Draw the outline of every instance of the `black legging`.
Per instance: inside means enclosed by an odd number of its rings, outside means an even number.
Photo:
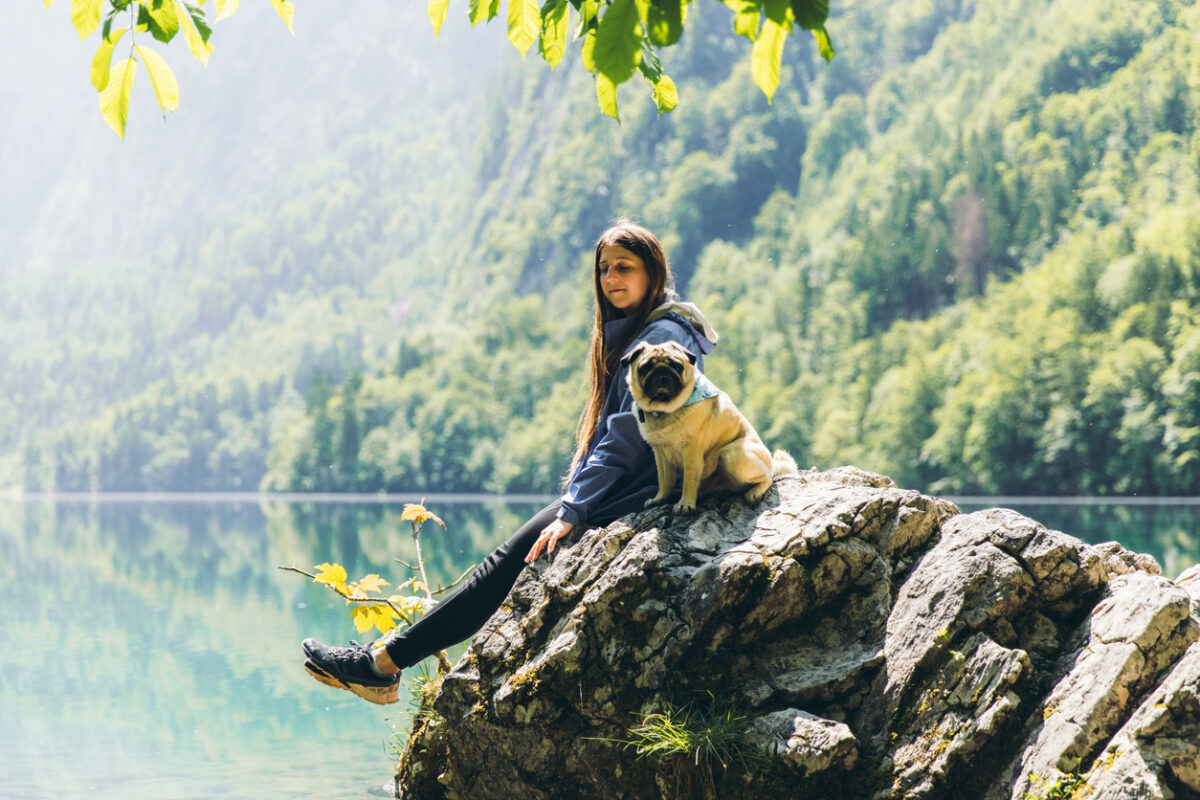
[[[503,544],[497,548],[480,564],[463,584],[402,633],[386,637],[386,649],[389,657],[401,668],[412,666],[432,654],[465,640],[479,630],[504,601],[526,564],[524,560],[543,529],[556,519],[561,501],[555,501],[527,521]]]

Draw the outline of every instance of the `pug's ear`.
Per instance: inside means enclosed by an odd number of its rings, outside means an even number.
[[[692,365],[696,364],[698,358],[696,354],[686,347],[677,343],[674,343],[676,348],[684,354]]]
[[[639,357],[643,351],[651,347],[650,343],[643,340],[637,344],[623,355],[620,363],[624,366],[626,366]]]

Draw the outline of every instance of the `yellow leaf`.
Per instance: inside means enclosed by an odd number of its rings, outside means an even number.
[[[337,563],[323,563],[313,568],[319,571],[314,581],[325,583],[338,582],[344,582],[347,577],[346,569]]]
[[[672,79],[664,74],[654,86],[653,95],[659,114],[665,113],[674,109],[678,103],[678,98],[677,89]]]
[[[427,586],[424,582],[413,580],[412,585],[414,591],[427,592],[429,591]]]
[[[279,15],[283,20],[294,37],[295,34],[293,26],[294,10],[294,4],[288,0],[271,0],[272,4]]]
[[[174,111],[178,108],[179,98],[179,86],[169,66],[161,56],[152,50],[140,45],[135,45],[134,49],[142,58],[145,65],[161,111],[165,114],[168,111]]]
[[[219,21],[234,14],[238,8],[240,0],[216,0],[216,4],[217,12],[216,21]]]
[[[99,25],[104,0],[72,0],[71,7],[71,21],[82,41],[92,34]]]
[[[347,574],[345,568],[336,563],[325,563],[313,568],[319,571],[314,578],[314,582],[318,582],[332,587],[345,595],[351,595],[352,593],[346,583]]]
[[[530,46],[537,40],[541,26],[541,16],[537,0],[508,0],[508,8],[507,23],[509,40],[518,50],[524,58]]]
[[[377,574],[370,574],[365,576],[355,584],[361,591],[369,593],[378,591],[382,587],[390,585],[387,581],[385,581]]]
[[[447,15],[448,10],[449,0],[429,0],[427,7],[427,13],[434,31],[436,39],[442,28]]]
[[[389,631],[397,626],[398,621],[393,614],[391,614],[389,609],[388,615],[382,615],[376,618],[375,623],[376,627],[381,634],[385,634]]]
[[[45,8],[48,10],[52,4],[53,4],[54,0],[45,0]]]
[[[768,18],[764,22],[760,33],[752,48],[751,56],[753,80],[766,96],[769,104],[779,84],[782,54],[788,33],[787,28]]]
[[[433,513],[428,511],[423,505],[408,503],[404,507],[401,517],[402,521],[414,521],[418,526],[431,519],[444,528],[446,527],[443,521]]]
[[[127,30],[119,29],[114,31],[110,31],[109,38],[103,41],[94,55],[91,67],[91,82],[98,92],[103,90],[109,82],[111,57],[115,45]]]
[[[196,27],[186,6],[181,5],[184,0],[176,0],[178,14],[180,26],[184,33],[187,44],[193,56],[206,65],[214,48],[210,43],[205,41]]]
[[[131,57],[117,64],[105,88],[99,95],[99,104],[101,112],[107,124],[123,139],[129,111],[129,101],[135,77],[137,61]]]
[[[351,617],[356,629],[360,633],[364,633],[375,625],[372,612],[370,607],[366,606],[357,606],[351,612]]]
[[[604,113],[619,122],[619,117],[616,86],[605,74],[596,73],[596,87],[599,106]]]

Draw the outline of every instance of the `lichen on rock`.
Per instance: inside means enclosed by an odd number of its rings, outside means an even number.
[[[412,743],[411,756],[397,782],[403,797],[434,799],[726,797],[1024,799],[1061,778],[1076,786],[1074,798],[1200,797],[1200,636],[1194,609],[1200,595],[1200,569],[1168,581],[1150,557],[1131,553],[1114,542],[1094,547],[1004,508],[964,514],[950,502],[899,488],[885,477],[845,467],[782,478],[760,504],[710,500],[693,516],[656,508],[583,533],[548,564],[529,569],[444,682],[434,704],[437,714]],[[745,721],[740,744],[762,757],[721,759],[698,748],[685,756],[640,756],[629,731],[661,708],[715,704]],[[697,777],[684,795],[678,787],[691,769]]]

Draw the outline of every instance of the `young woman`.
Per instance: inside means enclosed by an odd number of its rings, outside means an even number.
[[[652,452],[638,432],[633,401],[624,373],[623,358],[638,342],[677,342],[697,355],[696,370],[702,370],[702,356],[712,351],[718,337],[696,306],[679,301],[674,294],[667,258],[657,238],[649,230],[622,219],[603,233],[595,247],[594,281],[596,313],[589,354],[590,393],[578,425],[576,450],[565,494],[529,520],[506,542],[490,554],[467,581],[406,630],[357,647],[328,646],[309,638],[302,643],[308,672],[321,683],[353,692],[371,702],[385,704],[397,701],[400,671],[474,634],[503,602],[525,565],[554,550],[558,542],[578,527],[600,526],[641,508],[657,491],[657,476]]]

